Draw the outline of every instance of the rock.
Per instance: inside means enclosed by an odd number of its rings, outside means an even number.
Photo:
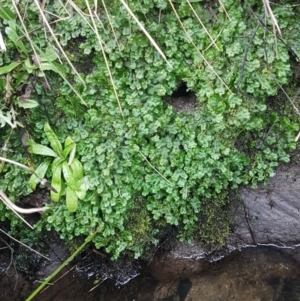
[[[262,184],[255,188],[246,187],[241,190],[238,198],[235,196],[231,203],[230,213],[233,220],[232,230],[224,246],[204,246],[200,243],[195,243],[191,244],[184,242],[176,242],[170,252],[159,254],[155,256],[150,268],[152,274],[155,279],[163,282],[186,277],[200,273],[208,268],[210,262],[215,262],[227,256],[234,251],[249,247],[261,246],[273,246],[288,250],[290,249],[289,255],[293,257],[297,262],[300,262],[300,256],[297,251],[293,252],[296,247],[300,246],[300,168],[297,164],[290,164],[292,165],[279,167],[275,175],[266,186]]]
[[[242,189],[240,196],[241,202],[234,218],[234,231],[229,236],[227,242],[227,247],[243,247],[247,245],[255,245],[259,244],[274,245],[281,247],[292,246],[299,244],[300,240],[300,182],[300,168],[296,165],[288,167],[281,167],[273,178],[271,178],[267,186],[261,185],[256,189],[246,187]]]

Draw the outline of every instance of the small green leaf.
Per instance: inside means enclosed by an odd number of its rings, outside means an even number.
[[[75,156],[76,150],[76,144],[74,144],[74,146],[71,151],[68,162],[68,165],[71,165],[73,160]]]
[[[36,185],[40,182],[41,179],[43,179],[47,171],[50,164],[50,161],[48,160],[43,162],[37,167],[37,168],[30,178],[28,183],[31,189],[35,190],[36,189]]]
[[[53,151],[53,150],[46,146],[39,144],[38,144],[31,140],[28,140],[29,146],[29,148],[28,149],[30,153],[41,155],[45,156],[58,157],[58,154]]]
[[[37,101],[29,99],[27,99],[26,102],[24,102],[18,101],[17,103],[18,107],[27,109],[32,108],[34,108],[38,106],[40,104]]]
[[[44,129],[45,133],[47,136],[51,146],[54,151],[61,157],[63,157],[62,145],[61,144],[58,138],[54,132],[51,128],[49,124],[46,122],[44,125]]]
[[[46,62],[51,62],[57,59],[57,55],[53,48],[51,47],[47,47],[45,53],[41,54],[41,61]]]
[[[67,187],[66,190],[66,203],[67,207],[70,212],[75,212],[77,208],[78,202],[78,198],[76,194],[72,189],[73,188]]]
[[[19,36],[17,34],[15,30],[10,27],[6,27],[5,32],[9,38],[15,45],[19,51],[23,54],[28,55],[27,50],[24,45],[22,41],[20,39],[19,41]]]
[[[65,72],[65,70],[62,65],[59,64],[55,62],[49,62],[51,63],[46,62],[42,62],[40,65],[40,69],[44,71],[48,70],[52,71],[61,75]]]
[[[15,13],[12,12],[9,8],[5,7],[1,7],[0,10],[0,17],[5,20],[8,21],[14,20],[15,18]]]
[[[0,127],[4,127],[6,123],[10,125],[12,129],[13,128],[16,128],[16,123],[13,122],[11,113],[9,112],[8,111],[5,116],[5,113],[0,110]]]

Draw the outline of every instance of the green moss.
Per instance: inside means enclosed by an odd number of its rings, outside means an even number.
[[[139,257],[142,253],[143,249],[148,248],[151,244],[156,243],[154,236],[156,231],[153,229],[152,220],[149,212],[146,207],[143,203],[141,199],[137,198],[135,202],[134,208],[128,211],[127,215],[128,217],[125,222],[124,227],[132,234],[132,239],[131,243],[128,247],[128,249],[134,251],[135,257]]]

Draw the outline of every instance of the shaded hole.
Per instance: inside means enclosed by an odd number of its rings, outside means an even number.
[[[191,113],[196,109],[198,103],[197,100],[195,93],[193,91],[189,90],[185,82],[181,81],[183,82],[180,82],[175,91],[168,97],[167,98],[167,103],[172,106],[174,111],[178,113],[178,112],[185,111]]]
[[[190,96],[194,93],[193,92],[189,90],[185,82],[181,82],[176,90],[172,93],[171,98],[186,97]]]

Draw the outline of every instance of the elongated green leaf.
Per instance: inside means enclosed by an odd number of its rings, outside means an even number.
[[[70,166],[73,176],[76,180],[81,180],[83,178],[84,172],[83,167],[80,161],[76,158],[74,158]]]
[[[62,165],[58,165],[54,171],[52,177],[51,186],[58,192],[56,193],[52,191],[51,192],[51,198],[54,202],[58,202],[59,200],[62,188],[62,175],[61,173],[62,169]]]
[[[45,134],[46,134],[52,148],[60,157],[63,157],[62,146],[58,138],[54,132],[51,128],[49,124],[47,122],[44,124],[44,128]]]
[[[68,136],[65,140],[63,154],[64,157],[66,158],[75,146],[75,142],[73,141],[71,137]]]
[[[58,154],[53,151],[53,150],[46,146],[39,144],[36,143],[31,140],[29,140],[29,149],[28,147],[29,152],[36,154],[45,156],[58,157]]]
[[[67,207],[70,212],[75,212],[77,208],[78,202],[78,198],[75,192],[68,186],[66,189],[66,203]]]
[[[71,151],[68,162],[68,165],[72,165],[70,164],[72,163],[75,156],[76,150],[76,144],[75,144]]]
[[[50,161],[48,160],[43,162],[37,167],[37,168],[30,178],[28,183],[31,188],[31,189],[35,190],[36,188],[36,186],[45,175],[47,171],[50,164]]]
[[[0,17],[5,20],[7,21],[14,20],[15,20],[15,15],[9,8],[5,7],[0,7]]]
[[[0,75],[6,74],[10,72],[21,64],[23,62],[12,62],[11,64],[1,67],[0,68]]]
[[[79,181],[77,181],[74,177],[70,168],[67,162],[63,162],[62,168],[63,172],[64,179],[66,180],[67,184],[71,188],[75,191],[80,191],[80,186]]]
[[[75,190],[76,194],[80,200],[84,200],[84,199],[86,195],[86,185],[84,179],[81,179],[81,181],[79,181],[80,185],[80,191],[76,191]]]
[[[55,62],[44,62],[40,63],[40,69],[44,71],[50,70],[51,71],[58,73],[58,74],[62,72],[60,65],[55,64]]]
[[[23,54],[28,55],[27,50],[24,45],[22,41],[18,39],[20,38],[19,37],[15,30],[10,27],[6,27],[5,31],[10,40],[14,43],[18,50]]]
[[[62,164],[64,160],[63,158],[58,157],[54,159],[51,165],[51,170],[53,174],[54,172],[59,165],[63,165]]]

